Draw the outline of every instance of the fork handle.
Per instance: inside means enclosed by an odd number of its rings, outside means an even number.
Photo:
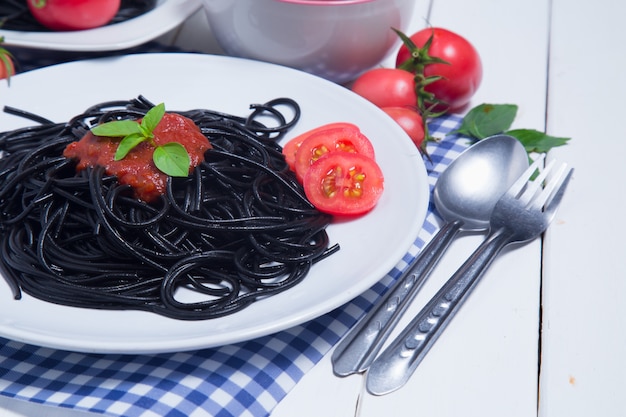
[[[333,365],[334,373],[340,376],[345,376],[363,371],[368,368],[392,329],[417,293],[438,261],[460,229],[464,222],[459,220],[447,222],[423,249],[394,285],[374,307],[368,312],[336,347],[331,358]]]
[[[490,233],[485,240],[433,297],[398,336],[392,342],[371,365],[367,374],[366,387],[369,392],[376,395],[383,395],[396,390],[405,384],[429,350],[460,308],[494,259],[505,245],[511,242],[512,235],[503,228]]]

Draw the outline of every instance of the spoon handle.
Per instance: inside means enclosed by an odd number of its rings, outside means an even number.
[[[392,392],[404,385],[470,294],[493,260],[505,245],[511,242],[511,235],[501,229],[490,234],[485,240],[395,339],[391,343],[371,365],[368,371],[366,385],[368,392],[377,395],[382,395]]]
[[[424,248],[394,285],[383,297],[357,324],[337,346],[331,357],[334,373],[340,376],[345,376],[363,371],[367,369],[382,346],[390,332],[419,290],[440,258],[453,240],[464,222],[458,220],[451,222],[447,222]]]

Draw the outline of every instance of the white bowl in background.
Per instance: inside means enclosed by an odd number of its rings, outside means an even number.
[[[338,83],[346,83],[353,80],[363,72],[376,66],[400,45],[400,40],[391,28],[405,30],[412,15],[416,0],[202,0],[211,29],[218,43],[227,54],[288,66],[314,74]]]

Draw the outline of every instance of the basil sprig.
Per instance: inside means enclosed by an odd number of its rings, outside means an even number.
[[[94,135],[106,137],[121,137],[114,158],[117,161],[124,159],[132,149],[143,142],[147,142],[154,148],[153,161],[159,170],[172,177],[185,177],[189,175],[190,159],[189,154],[181,143],[171,142],[161,145],[157,145],[154,140],[154,130],[165,114],[165,107],[162,103],[151,108],[139,122],[132,120],[120,120],[107,122],[94,127],[90,130]]]
[[[564,137],[555,137],[534,129],[516,129],[510,130],[512,124],[517,114],[518,106],[511,104],[481,104],[470,110],[463,119],[461,126],[452,133],[465,135],[478,140],[497,134],[506,134],[514,137],[520,141],[528,153],[544,153],[555,147],[564,145],[571,139]]]

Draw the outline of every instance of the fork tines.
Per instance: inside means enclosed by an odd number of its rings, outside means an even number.
[[[556,160],[551,160],[543,169],[541,165],[545,158],[544,153],[537,158],[513,185],[507,193],[511,197],[519,199],[528,209],[536,209],[540,210],[545,206],[545,211],[550,211],[554,210],[560,201],[573,172],[572,168],[568,169],[567,164],[563,163],[559,165],[558,169],[553,174],[556,164]],[[536,174],[535,179],[531,178]]]

